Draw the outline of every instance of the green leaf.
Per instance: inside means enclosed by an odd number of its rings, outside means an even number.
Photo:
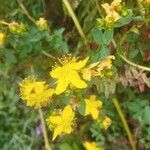
[[[130,59],[134,58],[138,55],[139,51],[139,49],[134,49],[136,50],[130,50],[129,53],[129,57]]]
[[[103,40],[104,44],[109,45],[112,40],[113,40],[114,30],[107,29],[106,31],[105,29],[103,36]]]
[[[15,56],[12,51],[5,51],[4,56],[5,54],[5,58],[8,63],[16,63],[17,61]]]
[[[129,14],[127,16],[120,19],[116,22],[116,27],[120,27],[124,25],[129,24],[132,20],[133,19],[132,16],[132,12],[129,12]]]
[[[150,125],[150,106],[146,106],[145,110],[144,108],[143,118],[144,124]]]
[[[102,48],[101,48],[99,60],[103,60],[105,58],[110,55],[110,52],[107,46],[106,45],[102,45]]]
[[[84,116],[85,114],[86,105],[84,100],[81,100],[78,105],[77,109],[80,114]]]
[[[60,150],[73,150],[71,146],[69,144],[65,143],[64,143],[60,145]]]
[[[99,44],[103,44],[103,34],[102,30],[98,29],[99,28],[95,28],[91,31],[93,32],[91,33],[93,37],[93,40]]]

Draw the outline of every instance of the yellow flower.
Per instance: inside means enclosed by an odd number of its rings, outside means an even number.
[[[117,14],[116,10],[117,12],[117,7],[119,7],[120,6],[122,1],[120,0],[114,0],[111,4],[105,3],[101,5],[104,9],[107,15],[111,14],[109,13],[113,13],[116,12]]]
[[[47,20],[45,20],[45,19],[41,17],[41,19],[40,17],[38,21],[36,21],[36,25],[42,29],[43,30],[47,29],[48,27]]]
[[[9,24],[9,30],[12,32],[21,33],[25,31],[26,29],[24,24],[22,23],[18,24],[17,22],[13,22]]]
[[[88,57],[85,59],[81,61],[78,61],[77,63],[77,59],[73,57],[73,58],[70,56],[67,57],[66,56],[62,57],[64,58],[58,59],[61,65],[62,66],[58,66],[53,69],[50,73],[50,75],[54,78],[58,79],[56,90],[55,92],[57,95],[60,94],[65,91],[70,83],[76,87],[76,88],[80,88],[80,89],[88,87],[87,86],[87,84],[82,80],[81,79],[78,73],[81,69],[82,68],[85,66],[89,58]]]
[[[106,26],[111,27],[115,22],[121,18],[120,14],[116,11],[121,8],[121,0],[114,0],[110,5],[107,3],[105,3],[101,5],[104,9],[106,13],[106,17],[104,19]]]
[[[67,133],[67,134],[71,133],[73,129],[72,126],[75,114],[74,113],[70,105],[67,105],[61,113],[60,115],[52,116],[50,116],[47,120],[48,125],[50,128],[53,124],[54,128],[54,131],[52,140],[55,140],[57,136],[63,134],[63,133]]]
[[[91,79],[91,77],[95,77],[98,76],[102,77],[107,74],[109,74],[109,75],[113,73],[109,72],[108,72],[105,74],[102,72],[109,71],[112,67],[112,60],[113,60],[116,58],[112,55],[108,56],[104,59],[104,60],[96,62],[92,64],[88,67],[83,69],[82,71],[83,79],[88,80],[86,81],[90,81]]]
[[[92,76],[92,69],[90,68],[84,68],[82,71],[83,79],[84,79],[88,81],[90,81]]]
[[[36,81],[36,79],[33,75],[31,78],[31,76],[27,78],[26,78],[22,81],[20,87],[21,85],[20,90],[20,97],[27,102],[27,106],[38,108],[38,107],[45,106],[50,102],[50,99],[54,92],[54,90],[50,88],[49,89],[45,82],[46,81]]]
[[[94,142],[87,142],[87,141],[83,143],[84,146],[86,150],[105,150],[102,148],[97,147],[96,143]]]
[[[115,22],[121,18],[119,14],[115,12],[113,13],[108,15],[104,18],[105,26],[109,28],[111,28],[114,24]]]
[[[103,71],[105,69],[109,70],[110,68],[111,70],[112,64],[112,60],[116,59],[115,58],[113,55],[109,55],[111,56],[108,56],[101,62],[97,65],[97,72],[101,73],[101,71]]]
[[[5,34],[2,32],[0,32],[0,45],[4,44],[5,40]]]
[[[102,123],[103,127],[106,129],[111,125],[112,121],[109,117],[105,117]]]
[[[95,95],[91,95],[89,99],[85,99],[85,102],[86,106],[85,115],[91,115],[93,119],[97,119],[99,115],[99,109],[103,108],[102,107],[102,102],[100,100],[96,100],[96,96]]]
[[[143,3],[145,7],[150,7],[150,0],[142,0]]]

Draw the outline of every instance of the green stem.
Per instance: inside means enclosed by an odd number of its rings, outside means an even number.
[[[69,2],[67,1],[69,0],[63,0],[63,2],[69,13],[78,31],[81,37],[84,39],[84,40],[86,44],[86,37],[84,33],[78,20]]]
[[[0,25],[1,24],[9,26],[9,23],[8,23],[4,21],[0,21]]]
[[[45,149],[47,150],[51,150],[51,148],[48,141],[48,137],[46,129],[46,127],[43,114],[41,107],[39,107],[38,110],[39,113],[42,126],[42,131],[44,139],[45,145]]]
[[[23,12],[32,22],[36,24],[36,21],[34,19],[29,13],[25,7],[20,1],[21,0],[17,0],[18,3],[23,11]]]
[[[45,0],[42,0],[43,9],[44,13],[45,16],[46,14],[46,5]]]
[[[113,101],[113,103],[120,117],[123,124],[124,128],[126,132],[130,143],[132,148],[132,150],[136,150],[136,147],[134,142],[133,137],[127,123],[124,115],[122,111],[118,100],[114,98]]]
[[[129,60],[124,56],[118,52],[117,51],[118,54],[122,59],[123,60],[127,63],[132,66],[143,70],[146,71],[150,72],[150,68],[148,67],[144,67],[146,66],[139,65],[133,62],[132,62]]]
[[[117,49],[117,53],[121,59],[125,61],[127,63],[132,66],[143,70],[146,71],[150,72],[150,68],[145,66],[139,65],[131,61],[121,54],[118,50],[119,49]],[[130,32],[128,31],[122,38],[120,42],[120,48],[126,38],[128,33]],[[112,42],[115,48],[117,48],[116,41],[115,43],[114,39]]]
[[[95,0],[95,3],[99,14],[101,17],[101,13],[100,8],[98,2],[98,0]]]
[[[44,51],[42,51],[43,54],[48,57],[56,60],[57,58],[48,53]]]

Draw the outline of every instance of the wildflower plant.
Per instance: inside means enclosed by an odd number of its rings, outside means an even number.
[[[141,31],[140,27],[148,24],[149,20],[146,19],[148,10],[149,0],[144,0],[137,4],[141,11],[137,13],[124,2],[121,0],[114,0],[109,3],[106,2],[102,3],[98,0],[76,1],[63,0],[63,9],[68,12],[68,16],[64,16],[59,19],[59,27],[63,24],[65,28],[53,30],[53,22],[48,18],[51,16],[41,16],[41,12],[37,16],[35,15],[37,10],[30,13],[21,1],[17,1],[21,13],[16,17],[25,16],[21,20],[10,22],[6,20],[0,20],[0,60],[0,76],[7,81],[19,80],[19,95],[18,100],[22,99],[22,103],[17,101],[19,105],[16,110],[22,108],[24,103],[29,109],[34,108],[34,112],[38,111],[37,118],[31,119],[38,124],[39,131],[37,136],[43,135],[46,150],[58,149],[59,150],[78,150],[82,149],[89,150],[93,150],[116,149],[122,149],[114,147],[113,138],[117,141],[117,138],[122,136],[122,133],[118,133],[118,129],[124,128],[126,132],[129,142],[133,150],[136,150],[135,141],[128,125],[124,114],[121,108],[132,110],[128,104],[133,105],[133,114],[138,111],[134,108],[138,108],[137,104],[125,101],[124,96],[130,99],[135,98],[138,93],[131,91],[139,88],[140,92],[150,87],[149,74],[144,72],[150,71],[149,67],[140,65],[128,60],[127,56],[135,61],[139,60],[136,56],[144,57],[147,66],[149,59],[149,52],[145,53],[149,45],[136,44],[139,39],[142,44],[142,40],[138,37]],[[140,118],[136,116],[141,122],[143,114],[146,121],[140,126],[149,125],[148,113],[150,112],[149,103],[142,103]],[[72,19],[76,28],[70,31],[67,23]],[[44,13],[47,14],[45,5],[46,1],[42,1]],[[7,86],[4,86],[4,90],[0,99],[5,96]],[[83,15],[77,17],[75,13],[77,10]],[[124,62],[136,68],[124,66]],[[144,22],[137,25],[135,22],[140,20]],[[29,123],[27,122],[23,130],[26,130]],[[77,35],[75,29],[77,30],[82,40]],[[123,98],[120,105],[118,98]],[[131,86],[131,89],[121,87]],[[106,142],[113,144],[109,147]],[[11,90],[9,97],[14,93]],[[0,87],[4,83],[0,81]],[[35,149],[43,148],[43,145]],[[143,106],[146,107],[143,113]],[[132,126],[136,123],[131,122]],[[89,8],[91,11],[89,14]],[[142,51],[142,47],[145,51]],[[40,123],[38,122],[40,117]]]

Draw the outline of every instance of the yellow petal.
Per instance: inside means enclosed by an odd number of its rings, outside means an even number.
[[[52,140],[54,141],[58,135],[61,135],[63,129],[62,126],[59,126],[55,128],[54,131]]]
[[[67,122],[71,122],[74,118],[74,113],[70,105],[67,105],[64,109],[62,113],[62,117],[64,121],[65,119]]]
[[[67,127],[66,125],[63,131],[63,132],[68,134],[72,132],[72,129],[71,125],[68,125]]]
[[[95,95],[91,95],[89,99],[92,101],[95,101],[96,100],[96,96]]]
[[[89,58],[88,56],[86,59],[85,57],[85,59],[75,63],[71,63],[70,66],[71,69],[78,70],[84,67],[86,64]]]
[[[104,9],[107,15],[111,13],[111,6],[107,3],[105,3],[101,5]]]
[[[51,116],[48,118],[48,122],[53,124],[57,125],[61,124],[62,120],[62,117],[60,116]]]
[[[83,81],[80,79],[80,77],[76,71],[71,71],[68,77],[70,82],[76,87],[79,88],[86,88],[87,86],[87,84]]]
[[[91,116],[94,118],[92,119],[97,119],[99,115],[99,111],[98,110],[93,108],[92,110],[91,108]]]
[[[57,79],[61,77],[63,75],[63,71],[62,67],[58,67],[54,69],[50,72],[50,74],[53,78],[57,78]]]
[[[119,0],[114,0],[111,4],[112,7],[117,7],[115,6],[121,5],[119,4],[123,1]]]
[[[96,101],[95,102],[95,106],[98,108],[102,108],[102,102],[98,100]]]
[[[58,81],[57,87],[56,88],[55,93],[58,95],[64,92],[66,89],[69,83],[69,80],[64,76],[65,77],[61,77]]]
[[[85,115],[89,115],[90,113],[90,105],[88,104],[90,104],[88,99],[85,99],[86,108],[85,111]]]

